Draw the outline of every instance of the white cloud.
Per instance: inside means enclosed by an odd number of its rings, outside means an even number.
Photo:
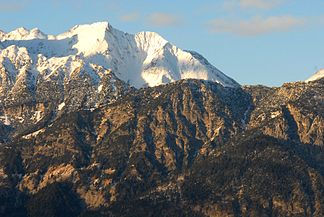
[[[178,16],[166,13],[154,13],[150,15],[149,16],[149,24],[154,25],[152,26],[162,27],[166,27],[177,26],[181,24],[182,22],[182,20]]]
[[[275,7],[278,6],[286,1],[287,0],[225,0],[223,4],[223,8],[226,10],[233,10],[238,8],[245,9],[270,9]]]
[[[240,6],[243,8],[252,8],[265,9],[269,9],[279,5],[279,4],[283,2],[283,0],[239,0]]]
[[[27,2],[28,1],[12,1],[10,2],[4,2],[0,4],[0,12],[10,12],[21,11],[26,6]]]
[[[131,12],[133,13],[126,14],[121,16],[120,19],[125,22],[133,22],[138,20],[139,18],[139,14],[136,12]]]
[[[259,17],[255,17],[249,20],[244,20],[230,21],[222,19],[218,19],[212,20],[209,24],[209,31],[216,33],[230,33],[238,35],[249,36],[253,36],[270,33],[275,32],[282,32],[290,30],[295,27],[302,26],[305,22],[305,20],[300,18],[289,16],[273,16],[265,18]]]

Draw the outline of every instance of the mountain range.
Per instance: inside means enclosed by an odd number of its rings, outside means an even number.
[[[324,74],[322,69],[306,81],[286,83],[279,87],[241,85],[209,63],[205,58],[196,52],[181,50],[156,33],[150,32],[141,32],[134,35],[119,31],[106,22],[85,25],[78,25],[66,32],[55,36],[47,35],[36,29],[30,30],[20,28],[8,33],[0,32],[0,216],[83,216],[256,216],[324,216]]]

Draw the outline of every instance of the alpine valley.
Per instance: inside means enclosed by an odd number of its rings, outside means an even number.
[[[282,87],[243,86],[224,74],[196,52],[179,49],[155,32],[141,32],[133,35],[114,29],[107,21],[88,25],[79,25],[60,35],[47,35],[36,29],[29,30],[20,28],[8,33],[0,32],[0,216],[39,217],[77,217],[116,216],[127,217],[164,216],[211,217],[226,216],[241,217],[280,216],[285,217],[324,216],[324,70],[319,71],[305,82],[285,83]]]

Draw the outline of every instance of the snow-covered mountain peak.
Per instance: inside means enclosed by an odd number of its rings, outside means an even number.
[[[191,78],[215,81],[224,86],[237,87],[240,85],[232,79],[228,77],[212,65],[198,53],[183,50],[170,43],[156,32],[140,32],[134,35],[126,33],[114,28],[107,22],[98,22],[91,24],[79,25],[75,26],[66,32],[55,36],[43,34],[39,29],[28,30],[24,28],[17,29],[1,37],[0,49],[5,49],[14,46],[21,48],[25,48],[33,65],[32,67],[35,71],[40,70],[45,73],[38,73],[38,75],[55,75],[59,72],[69,78],[75,67],[69,67],[72,59],[76,59],[84,65],[95,64],[103,67],[112,70],[117,77],[122,80],[137,88],[160,85],[183,79],[187,79]],[[99,77],[89,72],[96,81]]]
[[[307,78],[306,82],[314,81],[319,79],[324,78],[324,69],[322,69],[318,71],[312,76],[308,79]]]
[[[108,46],[106,39],[105,40],[106,33],[109,29],[110,25],[106,22],[99,22],[101,23],[97,23],[85,25],[78,25],[69,30],[69,31],[59,35],[55,38],[58,40],[65,40],[69,38],[75,38],[75,40],[68,43],[73,44],[72,49],[76,49],[76,50],[78,54],[82,53],[83,55],[88,56],[94,55],[94,54],[103,52],[107,50]]]
[[[24,39],[24,37],[28,36],[30,31],[27,29],[23,27],[19,27],[21,28],[18,28],[12,31],[7,34],[7,39],[12,40],[17,40]]]
[[[102,22],[97,22],[89,24],[85,24],[77,25],[71,28],[70,32],[76,31],[77,32],[81,30],[82,31],[86,30],[87,31],[92,30],[101,31],[105,31],[111,29],[112,27],[108,22],[104,21]]]
[[[46,39],[48,36],[41,31],[37,28],[33,28],[35,29],[30,30],[29,34],[32,40],[33,39]]]
[[[90,38],[96,37],[100,39],[103,39],[105,32],[112,28],[108,22],[96,22],[98,23],[80,25],[76,25],[66,32],[58,35],[56,37],[58,40],[66,38],[71,38],[71,37],[80,35],[85,36],[92,37]]]
[[[41,39],[46,39],[47,37],[47,35],[46,35],[37,28],[35,28],[31,30],[29,30],[23,27],[20,27],[8,33],[3,33],[5,32],[0,33],[0,39],[1,41],[8,40],[24,40]]]

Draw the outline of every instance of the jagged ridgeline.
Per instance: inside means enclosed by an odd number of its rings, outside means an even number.
[[[154,33],[127,34],[114,29],[107,23],[77,26],[65,33],[57,36],[46,35],[38,30],[18,29],[10,33],[0,34],[0,203],[0,216],[70,216],[126,216],[253,216],[324,216],[324,81],[321,70],[306,82],[288,83],[276,88],[260,86],[241,86],[211,65],[197,53],[180,50]]]

